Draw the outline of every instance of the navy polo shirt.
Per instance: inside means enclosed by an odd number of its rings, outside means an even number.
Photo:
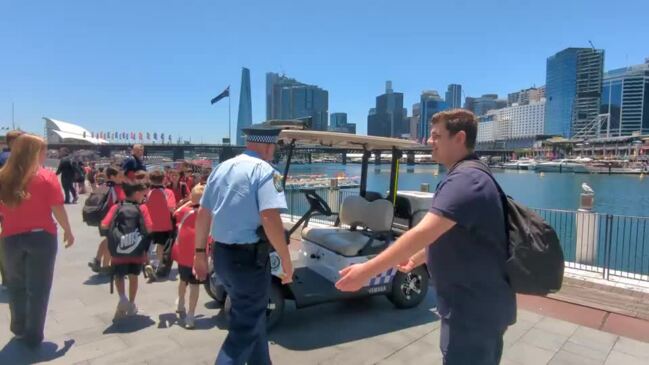
[[[465,326],[478,327],[503,328],[515,322],[516,314],[516,303],[515,294],[508,282],[505,267],[505,262],[508,256],[503,207],[499,193],[495,184],[487,174],[474,168],[451,168],[448,175],[438,184],[430,212],[452,220],[457,223],[428,248],[428,267],[438,296],[438,311],[442,317]]]

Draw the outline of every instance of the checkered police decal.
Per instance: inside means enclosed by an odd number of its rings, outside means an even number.
[[[392,268],[382,273],[371,279],[368,286],[372,286],[385,285],[390,283],[392,279],[396,274],[396,269]]]
[[[270,135],[248,135],[246,139],[248,142],[257,143],[275,144],[277,141],[278,136]]]

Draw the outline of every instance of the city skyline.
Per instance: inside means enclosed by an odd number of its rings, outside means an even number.
[[[418,101],[422,91],[433,89],[443,92],[450,83],[461,84],[465,97],[494,93],[505,99],[511,91],[545,83],[545,58],[567,47],[589,47],[588,40],[606,51],[605,71],[641,63],[649,53],[637,40],[649,35],[642,15],[649,9],[649,4],[642,1],[623,1],[615,8],[592,5],[597,2],[580,0],[568,4],[557,0],[530,4],[509,3],[496,7],[482,2],[433,4],[423,1],[416,5],[420,11],[411,14],[402,4],[376,4],[364,1],[351,3],[334,1],[328,6],[313,12],[315,5],[292,2],[288,4],[244,3],[206,4],[165,4],[152,7],[150,2],[101,4],[73,0],[62,6],[42,1],[37,12],[26,2],[3,2],[0,13],[0,36],[3,40],[3,53],[11,56],[0,58],[0,125],[11,125],[11,106],[14,101],[16,122],[24,129],[36,132],[42,131],[42,116],[48,116],[81,124],[90,130],[160,129],[187,139],[216,142],[227,135],[227,104],[209,105],[208,100],[230,84],[233,108],[239,104],[239,74],[243,65],[251,69],[252,121],[264,121],[264,76],[266,72],[280,72],[329,90],[329,110],[347,112],[349,122],[358,124],[360,134],[365,134],[367,112],[386,79],[392,80],[404,95],[404,105],[410,106]],[[421,49],[416,56],[407,56],[383,46],[387,42],[398,43],[401,49]],[[317,26],[334,17],[340,25],[335,30]],[[432,38],[440,39],[433,49],[420,48],[421,43]],[[400,14],[388,28],[381,19],[392,14]],[[454,15],[430,21],[431,12]],[[288,19],[293,26],[287,28],[273,19]],[[464,28],[454,27],[461,15]],[[511,29],[528,29],[524,32],[511,32]],[[622,11],[630,6],[638,11]],[[564,16],[556,17],[557,8]]]

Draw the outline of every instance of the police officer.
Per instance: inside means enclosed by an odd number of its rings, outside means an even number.
[[[259,124],[243,130],[247,136],[245,152],[220,164],[209,177],[196,219],[196,250],[193,269],[199,279],[205,279],[207,274],[207,261],[205,249],[209,231],[214,241],[213,248],[213,260],[217,274],[223,283],[232,303],[228,335],[216,359],[216,364],[271,364],[266,333],[266,316],[271,280],[268,244],[260,241],[257,230],[262,225],[269,242],[280,256],[284,275],[283,284],[291,283],[293,270],[279,210],[287,208],[280,174],[267,162],[273,159],[280,128]]]

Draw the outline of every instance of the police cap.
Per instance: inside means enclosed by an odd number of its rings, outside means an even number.
[[[242,130],[246,136],[246,142],[258,143],[273,144],[277,143],[278,137],[283,128],[280,126],[276,126],[266,123],[258,123],[242,129]]]

